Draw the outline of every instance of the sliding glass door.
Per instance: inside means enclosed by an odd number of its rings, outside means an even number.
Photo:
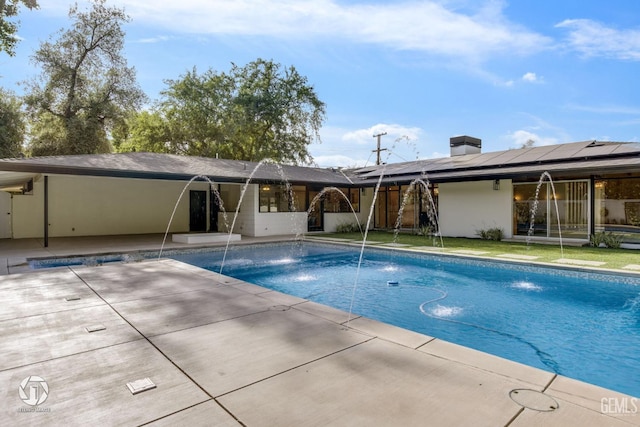
[[[514,183],[514,227],[513,231],[514,235],[554,238],[559,237],[577,239],[589,239],[589,183],[586,179],[578,181],[544,182],[540,185],[536,183]]]

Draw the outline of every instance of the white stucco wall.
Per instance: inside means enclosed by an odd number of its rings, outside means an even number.
[[[503,231],[505,238],[511,238],[513,233],[512,226],[512,203],[513,193],[511,180],[502,179],[500,183],[500,190],[493,190],[493,180],[455,183],[442,183],[438,185],[439,193],[438,199],[440,228],[443,236],[478,238],[477,230],[500,227]]]
[[[12,222],[13,238],[39,238],[44,236],[44,216],[43,177],[39,175],[34,181],[32,194],[17,195],[13,195],[12,202],[12,212],[13,218]]]
[[[189,232],[189,190],[208,190],[208,182],[193,182],[185,189],[186,182],[81,176],[49,175],[49,237],[131,234],[164,233],[178,198],[183,193],[170,226],[170,233]],[[263,236],[301,234],[307,232],[307,212],[277,212],[259,213],[259,202],[258,185],[250,184],[244,195],[233,232],[248,236]],[[12,201],[14,238],[42,238],[44,234],[44,176],[34,182],[33,194],[15,195]],[[335,214],[324,214],[324,230],[333,232],[339,224],[356,222],[352,213]],[[359,222],[364,225],[368,217],[373,193],[372,189],[367,189],[361,196],[361,210],[357,214]],[[219,214],[218,231],[227,232],[234,220],[235,206],[224,206],[227,210],[227,224],[222,213]],[[230,198],[237,201],[243,186],[239,184],[221,184],[221,191],[236,195]]]
[[[4,191],[0,191],[0,239],[12,238],[12,195],[9,193]]]
[[[335,232],[337,229],[337,227],[343,224],[356,224],[356,218],[353,213],[324,213],[324,221],[323,228],[325,232]],[[357,220],[364,227],[364,221],[361,220],[359,214]]]
[[[50,175],[49,180],[49,237],[131,234],[162,233],[167,229],[172,212],[180,194],[187,182],[115,178]],[[13,231],[14,238],[23,238],[44,237],[44,180],[42,176],[34,185],[33,195],[20,195],[14,196],[13,208],[14,212]],[[192,182],[183,194],[171,224],[170,232],[187,232],[189,228],[189,190],[208,190],[208,184],[199,182]]]
[[[249,236],[255,236],[255,227],[253,223],[257,209],[258,199],[258,186],[252,184],[247,187],[244,195],[241,201],[240,209],[237,214],[234,225],[234,218],[236,215],[236,206],[228,207],[227,211],[228,223],[229,227],[233,227],[233,232],[236,233]],[[219,227],[220,231],[226,231],[221,223],[219,223]],[[242,187],[238,187],[238,191],[242,191]]]
[[[280,213],[258,213],[256,217],[256,225],[255,236],[291,235],[302,234],[307,233],[307,216],[306,212],[284,212]]]

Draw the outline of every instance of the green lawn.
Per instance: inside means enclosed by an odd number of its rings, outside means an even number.
[[[562,257],[559,245],[527,243],[523,242],[509,242],[462,238],[443,238],[443,252],[449,252],[462,250],[479,251],[487,252],[481,256],[493,257],[504,254],[524,255],[538,257],[535,262],[552,263]],[[601,268],[614,269],[621,269],[630,264],[640,265],[640,251],[629,249],[617,249],[569,246],[564,245],[564,258],[568,259],[577,260],[606,262]],[[424,247],[433,247],[440,246],[440,238],[420,236],[399,233],[395,242],[401,244]],[[394,234],[389,232],[369,231],[367,241],[390,243],[394,242]],[[347,239],[362,241],[362,234],[357,233],[346,233],[320,234],[316,237]]]

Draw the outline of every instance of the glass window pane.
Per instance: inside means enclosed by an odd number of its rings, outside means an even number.
[[[359,212],[360,210],[360,189],[356,188],[351,188],[349,191],[349,196],[350,202],[354,212]],[[349,209],[350,213],[351,209]]]
[[[306,195],[306,186],[298,186],[276,185],[264,184],[259,186],[259,212],[265,213],[268,212],[288,212],[300,210],[304,208],[304,203]]]
[[[407,185],[401,186],[401,207],[398,209],[402,209],[402,217],[400,227],[403,228],[411,228],[415,227],[416,223],[416,196],[417,194],[416,187],[411,187]]]
[[[558,214],[560,219],[561,234],[563,238],[587,239],[588,235],[588,217],[589,213],[588,190],[588,181],[576,181],[572,182],[562,182],[554,185],[558,212],[556,215],[556,205],[551,194],[550,219],[550,237],[559,237],[558,228]]]
[[[514,235],[528,235],[544,237],[587,239],[589,231],[588,227],[589,215],[589,181],[564,181],[551,184],[546,181],[539,186],[535,184],[514,184]],[[531,222],[533,217],[533,227]]]
[[[547,236],[547,185],[543,183],[538,190],[538,184],[514,184],[514,235],[528,235],[531,229],[532,236]],[[533,227],[531,222],[533,217]]]
[[[387,195],[387,227],[391,228],[395,228],[397,221],[398,217],[398,213],[400,205],[400,194],[398,186],[393,186],[388,188]]]
[[[640,243],[640,178],[635,177],[631,178],[616,178],[596,180],[594,184],[595,188],[595,232],[610,232],[622,235],[624,243]]]
[[[387,192],[380,188],[380,190],[377,194],[377,199],[375,205],[375,228],[387,228],[386,216],[386,212]]]

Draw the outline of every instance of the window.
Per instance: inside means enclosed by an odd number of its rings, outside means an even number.
[[[344,213],[359,212],[359,208],[360,190],[357,188],[336,188],[332,189],[328,189],[325,194],[324,211],[332,213]]]
[[[438,227],[437,222],[437,212],[438,188],[434,186],[430,193],[426,193],[424,188],[420,186],[401,185],[403,186],[396,186],[380,187],[377,195],[374,226],[377,228],[411,228],[428,227],[435,231]],[[402,208],[402,218],[398,217]]]
[[[420,191],[419,187],[406,185],[402,185],[401,188],[401,203],[400,208],[402,211],[402,217],[399,224],[395,224],[401,228],[414,227],[419,223],[418,213],[419,215],[420,201]]]
[[[293,212],[303,210],[306,191],[306,186],[284,185],[261,184],[259,188],[259,212],[263,213],[274,212]]]
[[[514,184],[514,235],[528,235],[544,237],[556,237],[582,239],[587,239],[589,234],[588,225],[589,216],[588,181],[581,180],[579,181],[565,181],[552,183],[544,182],[539,185],[538,183]]]
[[[594,185],[595,191],[594,202],[595,232],[605,231],[623,235],[623,242],[640,243],[640,177],[632,177],[630,178],[612,178],[595,180]]]

